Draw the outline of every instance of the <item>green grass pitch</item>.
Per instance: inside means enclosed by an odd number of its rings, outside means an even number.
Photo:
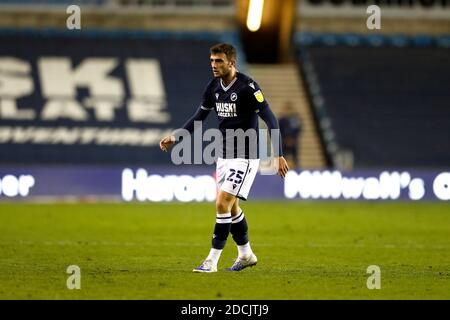
[[[230,236],[219,264],[219,272],[212,274],[197,274],[191,272],[209,252],[211,235],[215,220],[215,212],[213,203],[178,204],[0,204],[0,299],[275,299],[450,299],[450,206],[444,203],[280,202],[249,202],[242,205],[249,223],[251,244],[259,260],[258,265],[238,273],[230,273],[224,270],[231,265],[238,252]],[[65,271],[70,264],[81,268],[81,290],[69,290],[65,284],[69,275]],[[369,290],[366,285],[369,276],[366,272],[369,265],[378,265],[381,270],[381,289]]]

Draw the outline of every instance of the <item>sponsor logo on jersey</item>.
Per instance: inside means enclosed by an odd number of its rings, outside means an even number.
[[[216,110],[219,117],[237,117],[236,104],[234,103],[230,103],[216,102]]]
[[[230,97],[231,101],[236,101],[237,99],[237,94],[236,93],[232,93]]]
[[[250,83],[249,86],[253,88],[255,91],[255,88],[254,83]]]
[[[215,94],[216,100],[219,98],[219,93],[217,93]]]
[[[261,103],[264,101],[264,98],[262,93],[261,90],[259,90],[254,93],[254,94],[256,98],[257,101]]]

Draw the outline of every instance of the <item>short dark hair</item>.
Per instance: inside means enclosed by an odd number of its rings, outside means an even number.
[[[236,50],[231,44],[223,43],[219,43],[210,48],[210,53],[213,54],[224,53],[226,56],[228,60],[236,60],[237,58]]]

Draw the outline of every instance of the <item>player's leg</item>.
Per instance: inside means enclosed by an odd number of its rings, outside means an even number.
[[[248,234],[248,225],[243,211],[239,205],[239,199],[236,200],[231,210],[232,219],[232,223],[230,231],[235,242],[237,246],[238,250],[239,257],[243,259],[248,259],[253,252],[252,252],[249,241]]]
[[[248,243],[248,227],[243,211],[239,205],[239,199],[236,200],[231,210],[232,219],[232,223],[230,231],[232,235],[233,239],[238,247],[239,256],[244,256],[239,249],[239,247],[244,245]]]
[[[247,199],[250,189],[259,167],[259,160],[237,159],[223,159],[219,158],[217,162],[216,173],[217,171],[217,182],[220,190],[217,196],[216,205],[216,221],[210,253],[202,265],[198,268],[194,269],[195,272],[212,272],[217,271],[217,264],[231,228],[232,216],[232,209],[235,204],[237,198]],[[245,250],[243,256],[251,256],[247,259],[243,260],[238,258],[235,263],[229,270],[235,271],[239,271],[246,267],[256,264],[256,257],[253,253],[248,254],[249,250]],[[248,236],[245,242],[245,235],[239,238],[241,239],[240,243],[248,243]],[[245,225],[238,234],[246,233],[246,221],[244,221]],[[243,215],[235,218],[237,223],[243,220]],[[237,213],[238,203],[234,212]],[[249,248],[249,245],[244,247]]]
[[[193,270],[195,272],[213,272],[217,271],[217,266],[220,256],[225,245],[230,232],[232,219],[231,216],[231,210],[236,199],[234,195],[222,190],[220,190],[217,196],[216,203],[216,222],[212,239],[212,247],[209,254],[201,266]]]
[[[257,259],[251,248],[248,236],[248,225],[244,213],[240,207],[238,199],[234,204],[231,210],[232,218],[232,225],[230,231],[238,249],[238,256],[232,267],[227,270],[231,271],[240,271],[247,267],[256,265]],[[259,160],[245,160],[246,165],[241,167],[241,177],[238,181],[240,184],[236,196],[241,199],[246,200],[258,170],[259,164]]]
[[[232,223],[230,231],[235,242],[237,246],[238,252],[238,256],[233,266],[228,269],[230,271],[239,271],[247,267],[256,265],[257,259],[252,250],[250,244],[248,236],[248,225],[243,211],[239,205],[239,199],[236,200],[231,210],[232,218]]]
[[[217,197],[216,204],[216,222],[212,242],[212,247],[216,252],[217,250],[219,257],[221,252],[225,246],[228,236],[230,232],[232,219],[231,214],[231,210],[236,200],[235,196],[225,191],[220,190]]]
[[[237,197],[231,209],[231,212],[232,218],[236,218],[236,216],[240,214],[241,209],[239,205],[239,200]]]

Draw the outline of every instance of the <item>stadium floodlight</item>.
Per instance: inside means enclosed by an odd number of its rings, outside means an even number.
[[[251,32],[255,32],[260,29],[261,23],[264,4],[264,0],[250,0],[248,11],[247,20],[247,27]]]

